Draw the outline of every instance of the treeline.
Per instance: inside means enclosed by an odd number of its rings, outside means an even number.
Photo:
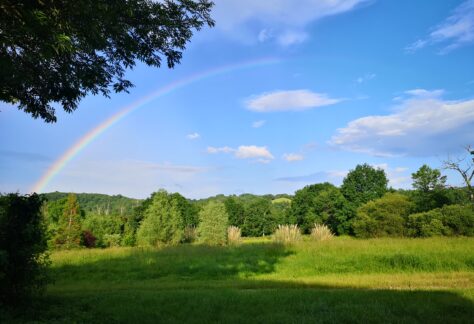
[[[260,236],[271,235],[280,224],[295,224],[305,234],[309,233],[316,223],[326,225],[334,235],[353,235],[357,237],[406,236],[415,237],[424,237],[436,235],[474,235],[474,211],[468,188],[446,187],[446,177],[438,170],[425,165],[412,175],[413,190],[395,190],[388,187],[388,180],[384,171],[363,163],[350,171],[339,188],[327,182],[307,186],[299,190],[293,195],[266,195],[260,196],[248,194],[227,196],[221,195],[199,200],[190,200],[177,193],[168,193],[162,190],[154,193],[146,200],[135,200],[124,197],[90,194],[69,195],[61,193],[45,194],[49,200],[42,208],[47,227],[50,247],[66,248],[82,246],[95,247],[173,244],[202,240],[207,234],[202,231],[209,224],[202,221],[206,216],[209,223],[218,219],[224,224],[214,223],[214,227],[221,225],[223,233],[228,226],[237,227],[243,236]],[[104,212],[99,206],[108,206],[108,212]]]

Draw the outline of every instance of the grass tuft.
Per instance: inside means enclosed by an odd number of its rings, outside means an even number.
[[[301,232],[298,226],[299,225],[278,225],[278,227],[275,232],[274,235],[274,240],[279,243],[288,244],[295,243],[301,241],[302,237]]]
[[[326,225],[322,224],[316,224],[316,222],[311,230],[311,238],[316,241],[324,241],[332,239],[334,235],[331,231]]]

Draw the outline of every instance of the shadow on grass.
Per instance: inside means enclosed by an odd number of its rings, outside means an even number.
[[[231,248],[196,246],[171,247],[158,250],[134,250],[131,254],[94,261],[87,260],[75,265],[62,265],[54,270],[57,281],[42,300],[21,314],[3,314],[3,322],[24,322],[105,323],[297,323],[470,323],[474,317],[474,303],[455,291],[419,291],[335,287],[327,285],[253,279],[249,277],[258,274],[269,274],[275,271],[280,259],[287,257],[291,252],[280,245],[264,244],[249,244]]]
[[[246,244],[234,247],[216,247],[201,245],[184,245],[173,247],[165,247],[161,249],[135,249],[130,255],[112,255],[99,260],[92,261],[84,260],[79,264],[65,264],[53,269],[53,276],[59,281],[68,281],[72,278],[94,282],[106,281],[119,282],[130,280],[174,279],[207,280],[221,280],[230,279],[274,272],[278,260],[293,253],[280,244],[258,243],[254,244]]]

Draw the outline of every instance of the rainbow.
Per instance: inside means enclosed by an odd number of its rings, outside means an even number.
[[[188,85],[203,80],[220,75],[229,73],[240,70],[247,69],[279,63],[281,60],[274,58],[265,58],[255,60],[236,63],[213,68],[190,75],[184,78],[170,83],[164,86],[159,88],[134,102],[122,108],[117,112],[92,129],[88,132],[71,146],[55,161],[32,187],[31,192],[41,192],[55,176],[63,170],[67,164],[98,137],[114,125],[134,111],[156,99]]]

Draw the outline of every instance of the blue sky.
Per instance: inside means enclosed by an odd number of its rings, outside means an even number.
[[[236,70],[197,81],[140,107],[105,132],[84,149],[49,182],[43,191],[97,192],[143,198],[160,188],[197,198],[218,194],[262,193],[291,193],[307,184],[325,181],[340,184],[347,171],[364,162],[386,169],[392,187],[408,189],[411,185],[410,175],[425,163],[437,168],[448,155],[461,154],[463,146],[474,142],[474,1],[444,1],[280,0],[264,1],[242,0],[217,0],[213,15],[217,26],[197,33],[186,50],[181,64],[172,70],[150,68],[140,64],[127,76],[135,85],[130,94],[116,94],[109,99],[97,96],[86,97],[72,115],[57,109],[57,124],[47,124],[5,104],[0,105],[0,191],[28,192],[52,164],[89,131],[127,105],[163,86],[193,74],[219,67],[273,57],[277,63]],[[462,180],[453,173],[447,173],[449,182],[459,186]]]

